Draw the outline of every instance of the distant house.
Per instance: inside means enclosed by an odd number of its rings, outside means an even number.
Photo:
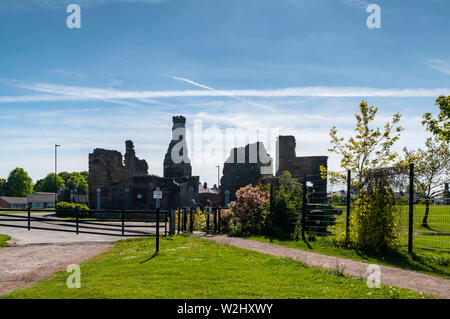
[[[67,188],[61,188],[58,192],[58,202],[67,202],[80,204],[87,205],[89,204],[89,199],[88,195],[80,194],[74,191]]]
[[[223,198],[219,191],[218,192],[217,185],[216,186],[215,184],[213,188],[208,188],[206,181],[203,185],[199,182],[199,203],[200,207],[204,207],[209,205],[208,204],[207,200],[212,201],[210,202],[214,205],[212,206],[218,206],[223,205]]]
[[[328,194],[328,201],[330,202],[331,199],[338,198],[340,202],[341,203],[334,203],[337,204],[342,204],[342,205],[346,204],[347,199],[347,195],[345,190],[341,190],[339,191],[333,192]]]
[[[27,206],[27,197],[0,197],[0,208],[22,209],[25,209]]]
[[[27,200],[29,207],[36,209],[56,208],[55,207],[55,200],[56,194],[54,193],[39,192],[35,192],[33,193],[27,197]]]

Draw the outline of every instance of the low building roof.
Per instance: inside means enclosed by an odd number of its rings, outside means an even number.
[[[0,197],[3,200],[8,203],[12,205],[13,204],[28,204],[27,197]]]
[[[29,203],[30,202],[36,202],[53,203],[55,202],[55,198],[56,194],[55,193],[39,192],[35,192],[33,193],[27,197]]]

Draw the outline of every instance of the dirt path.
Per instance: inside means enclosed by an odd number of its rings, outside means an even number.
[[[317,267],[331,270],[338,269],[347,275],[359,278],[366,280],[368,274],[367,269],[370,264],[332,256],[323,255],[298,249],[292,248],[251,240],[239,238],[233,238],[222,235],[220,236],[204,236],[202,237],[221,244],[228,245],[281,257],[285,257],[300,261],[312,267]],[[381,269],[381,282],[387,285],[409,289],[445,298],[450,298],[450,281],[443,278],[433,276],[386,266],[379,266]]]
[[[20,245],[0,248],[0,296],[8,293],[14,290],[31,286],[34,282],[50,278],[56,271],[66,270],[68,265],[73,264],[79,264],[107,250],[112,246],[112,242],[80,242],[76,243],[54,243]]]

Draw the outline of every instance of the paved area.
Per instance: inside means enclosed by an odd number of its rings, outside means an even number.
[[[97,230],[80,228],[81,231],[91,231],[103,233],[102,235],[81,233],[78,235],[74,232],[66,232],[32,229],[0,226],[0,233],[11,237],[8,247],[0,248],[0,295],[6,294],[16,289],[28,287],[37,281],[49,278],[57,271],[66,270],[68,265],[81,263],[109,249],[116,241],[128,238],[133,238],[131,231],[138,231],[147,234],[155,232],[155,227],[148,223],[126,222],[126,225],[139,225],[150,226],[143,228],[131,228],[126,231],[125,236],[121,236],[121,228],[102,225],[89,225],[95,227],[100,227],[105,229]],[[31,226],[36,227],[55,229],[70,229],[75,230],[75,224],[62,219],[55,221],[32,221]],[[0,221],[0,224],[12,226],[27,226],[27,220]],[[56,218],[47,213],[33,213],[31,217]],[[122,222],[107,222],[111,224],[120,225]],[[0,218],[15,218],[8,216],[0,216]],[[160,233],[164,234],[163,227]]]
[[[218,243],[255,251],[276,256],[289,258],[300,261],[311,267],[317,267],[332,270],[338,269],[347,275],[359,278],[366,280],[368,275],[368,268],[369,264],[342,258],[324,255],[298,249],[285,247],[277,245],[246,239],[230,237],[222,235],[220,236],[202,236],[202,237]],[[387,285],[409,289],[445,298],[450,298],[450,280],[420,273],[386,266],[379,266],[381,269],[381,282]]]
[[[14,290],[27,287],[38,281],[48,279],[57,271],[66,270],[69,265],[74,264],[79,264],[101,253],[106,251],[112,246],[113,242],[91,242],[81,243],[77,243],[63,244],[62,243],[52,244],[35,244],[24,246],[16,246],[0,248],[0,296],[8,293]]]
[[[119,226],[121,222],[112,222],[104,223],[97,221],[92,221],[105,225],[86,225],[90,227],[101,227],[101,229],[84,228],[81,223],[79,229],[81,233],[78,235],[74,232],[50,231],[47,230],[33,229],[29,231],[25,228],[16,228],[11,226],[27,226],[27,221],[24,219],[19,219],[16,221],[0,221],[0,233],[12,237],[12,241],[9,242],[9,245],[17,245],[55,243],[99,242],[109,242],[132,237],[135,233],[131,232],[141,232],[140,235],[152,233],[155,233],[154,223],[144,223],[126,222],[126,225],[138,225],[149,226],[144,228],[126,228],[125,237],[121,237],[121,228],[109,226],[105,224],[111,224]],[[64,230],[71,230],[75,231],[76,226],[75,223],[62,219],[57,218],[50,214],[46,213],[33,213],[31,217],[39,217],[57,219],[57,222],[43,221],[31,221],[31,226],[34,227]],[[97,232],[101,235],[84,233],[82,232]],[[162,227],[159,232],[164,235],[164,228]],[[26,214],[10,214],[17,215],[26,216]],[[0,219],[5,217],[0,215]],[[10,226],[1,226],[6,224]]]

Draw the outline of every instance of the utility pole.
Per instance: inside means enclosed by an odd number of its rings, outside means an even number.
[[[57,148],[61,146],[57,144],[55,144],[55,207],[58,201],[57,194],[58,194],[57,187]]]

